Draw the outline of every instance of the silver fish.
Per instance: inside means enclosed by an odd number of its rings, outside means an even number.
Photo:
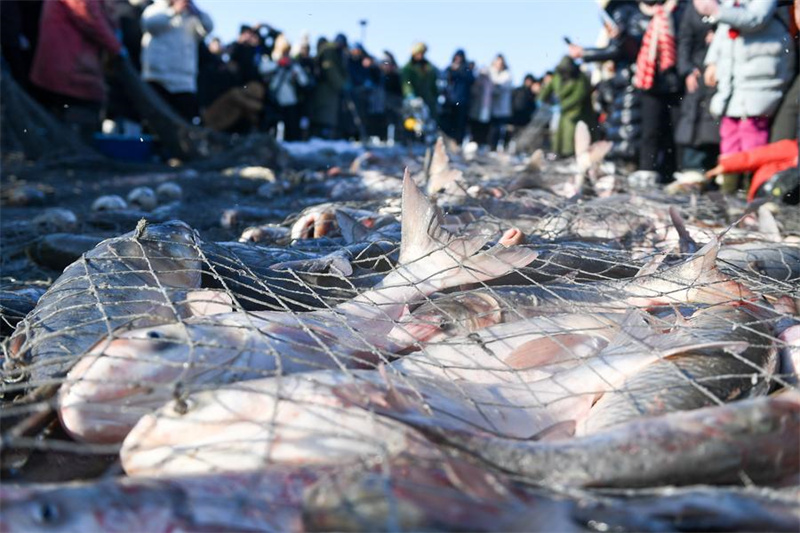
[[[200,384],[221,383],[273,375],[324,369],[341,369],[376,363],[383,357],[380,349],[398,351],[404,348],[389,341],[386,336],[409,305],[437,291],[450,287],[500,276],[531,261],[536,252],[515,246],[523,239],[519,230],[509,230],[495,247],[487,251],[480,251],[491,235],[481,234],[456,237],[441,228],[441,213],[417,188],[406,173],[403,194],[403,224],[400,266],[374,288],[332,309],[302,314],[276,312],[224,313],[171,325],[123,332],[98,343],[69,374],[59,394],[59,411],[62,424],[75,438],[95,442],[119,441],[143,413],[162,404],[174,396],[176,385],[191,388]]]

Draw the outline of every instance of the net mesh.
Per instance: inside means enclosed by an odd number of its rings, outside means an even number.
[[[798,522],[798,400],[796,380],[800,262],[796,208],[757,212],[713,194],[669,196],[659,191],[565,198],[547,191],[574,178],[574,164],[560,161],[536,170],[513,168],[513,158],[488,155],[460,163],[460,192],[445,188],[430,203],[398,178],[397,165],[420,165],[404,151],[387,149],[352,177],[296,180],[297,197],[356,187],[372,200],[314,205],[242,239],[261,243],[224,241],[216,228],[198,231],[184,222],[140,223],[130,233],[93,232],[100,239],[52,281],[21,253],[43,237],[20,221],[3,220],[3,265],[16,268],[4,277],[2,445],[6,523],[35,527],[88,519],[145,528],[302,529],[617,530],[796,529]],[[525,172],[537,181],[525,188],[497,191]],[[259,206],[286,210],[285,195]],[[239,211],[239,219],[258,219],[255,207]],[[82,481],[81,485],[42,486],[35,483]]]

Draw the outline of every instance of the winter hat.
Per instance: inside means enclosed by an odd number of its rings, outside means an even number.
[[[427,48],[425,44],[421,42],[417,42],[419,43],[415,43],[411,49],[411,53],[412,55],[423,54],[427,51]]]

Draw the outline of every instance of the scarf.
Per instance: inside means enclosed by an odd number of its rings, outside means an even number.
[[[665,5],[659,5],[653,6],[653,12],[651,20],[644,35],[642,44],[637,57],[636,66],[636,72],[633,83],[635,87],[644,90],[652,89],[657,72],[663,72],[676,65],[676,51],[675,34],[671,14],[675,5],[668,1]]]

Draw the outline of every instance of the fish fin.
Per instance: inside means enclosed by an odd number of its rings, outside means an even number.
[[[206,316],[218,314],[229,313],[234,311],[234,303],[232,299],[226,292],[212,289],[198,290],[187,292],[184,304],[187,317],[196,316]]]
[[[533,172],[538,172],[543,168],[544,160],[544,151],[541,149],[537,149],[528,159],[526,163],[526,170]]]
[[[359,173],[362,169],[363,163],[369,160],[374,155],[370,152],[366,151],[358,156],[350,163],[349,172],[354,175]]]
[[[438,137],[434,147],[429,170],[430,175],[432,175],[449,170],[449,164],[450,160],[446,152],[443,137]]]
[[[565,420],[556,423],[540,431],[531,437],[529,440],[538,441],[549,441],[560,440],[574,436],[577,428],[577,422],[574,420]]]
[[[308,238],[311,229],[312,231],[316,216],[313,214],[307,214],[302,216],[292,224],[290,231],[290,239],[293,240]]]
[[[276,263],[268,267],[272,270],[291,270],[296,272],[313,273],[329,273],[344,277],[352,275],[353,269],[351,262],[345,257],[339,253],[334,252],[326,256],[314,259],[303,259]]]
[[[369,229],[351,215],[341,210],[336,210],[336,220],[341,232],[342,236],[347,244],[363,241],[369,233]]]
[[[439,290],[467,283],[473,283],[495,278],[528,264],[538,255],[534,250],[518,246],[524,239],[524,235],[517,228],[506,231],[498,244],[486,251],[479,251],[491,239],[491,234],[479,231],[463,236],[454,236],[443,227],[443,217],[440,209],[423,194],[413,181],[406,168],[403,185],[401,242],[399,263],[402,268],[396,274],[407,283],[427,282]]]
[[[689,233],[686,227],[685,222],[677,209],[673,205],[669,209],[670,217],[675,228],[678,233],[680,241],[680,249],[682,253],[693,253],[697,251],[699,247]]]
[[[635,275],[636,278],[649,276],[655,273],[661,265],[665,259],[667,255],[665,254],[657,254],[644,265]]]
[[[589,152],[591,141],[591,136],[587,125],[584,121],[579,121],[576,126],[574,137],[574,144],[577,164],[578,164],[579,173],[584,174],[591,168],[591,158]]]
[[[509,497],[507,492],[492,473],[484,467],[477,464],[472,464],[464,460],[451,455],[445,458],[441,463],[443,471],[452,485],[462,494],[481,502],[503,500]]]
[[[442,137],[439,137],[435,145],[429,169],[426,191],[430,195],[446,189],[452,184],[456,183],[463,177],[463,173],[450,167],[450,161],[447,155]]]
[[[520,370],[542,366],[561,362],[566,359],[570,359],[578,356],[575,352],[576,348],[583,346],[588,346],[592,343],[596,344],[596,353],[608,344],[603,342],[598,343],[599,337],[581,334],[563,334],[550,337],[542,337],[526,342],[512,351],[503,361],[512,368]]]
[[[768,204],[763,204],[758,209],[758,221],[759,231],[769,237],[772,242],[781,242],[782,239],[778,225]]]
[[[613,147],[613,142],[609,141],[599,141],[592,144],[589,150],[590,160],[593,165],[599,164],[605,159],[606,155],[610,152]]]

